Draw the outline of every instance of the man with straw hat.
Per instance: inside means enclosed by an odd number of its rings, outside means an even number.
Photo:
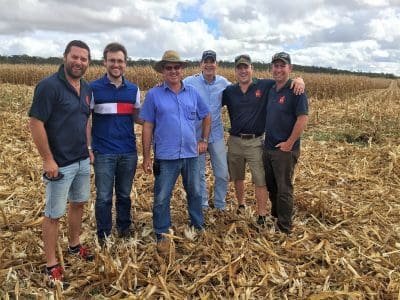
[[[183,68],[187,65],[175,50],[166,50],[160,61],[155,64],[154,69],[163,75],[164,83],[149,90],[147,94],[139,117],[144,120],[142,136],[143,156],[143,170],[149,174],[153,171],[155,177],[154,190],[153,217],[153,225],[157,241],[157,249],[162,255],[169,251],[169,242],[164,235],[171,227],[170,202],[173,188],[179,175],[181,174],[184,188],[187,195],[188,209],[191,226],[198,230],[203,230],[204,220],[201,199],[198,154],[207,151],[207,142],[210,130],[211,117],[209,108],[202,99],[194,87],[183,83]],[[196,126],[197,120],[203,120],[201,141],[197,141],[196,134]],[[154,164],[150,156],[150,149],[153,141]]]

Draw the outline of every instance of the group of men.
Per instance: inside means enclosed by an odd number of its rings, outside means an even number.
[[[209,153],[214,178],[214,208],[224,212],[229,178],[233,181],[238,205],[238,212],[245,208],[244,189],[245,167],[249,166],[255,186],[258,219],[256,223],[265,224],[267,188],[271,202],[271,215],[276,218],[277,229],[288,234],[292,228],[293,198],[292,173],[299,156],[300,136],[307,123],[308,108],[302,78],[288,79],[292,68],[289,54],[282,52],[275,54],[271,60],[273,80],[253,78],[253,68],[250,57],[246,54],[235,57],[235,71],[237,83],[232,84],[225,78],[216,74],[217,66],[216,52],[210,50],[204,51],[200,61],[201,73],[183,79],[183,70],[187,64],[176,51],[168,50],[154,67],[163,77],[163,83],[149,90],[141,106],[139,88],[124,77],[127,61],[127,50],[120,43],[110,43],[104,48],[103,56],[106,73],[103,77],[88,84],[82,78],[90,62],[90,50],[86,43],[74,39],[67,46],[64,53],[64,63],[55,74],[43,80],[37,85],[29,114],[32,137],[43,160],[44,179],[46,186],[46,202],[43,226],[43,237],[47,272],[50,283],[63,280],[63,270],[56,258],[59,220],[65,213],[68,200],[68,253],[90,261],[94,257],[88,249],[82,246],[79,239],[84,205],[90,194],[90,161],[94,167],[96,192],[95,212],[98,242],[103,244],[112,231],[112,202],[114,189],[116,201],[116,227],[119,237],[129,237],[132,231],[130,195],[138,159],[134,123],[142,124],[143,169],[146,174],[154,174],[153,226],[159,253],[167,253],[170,244],[165,234],[171,226],[170,202],[173,188],[180,174],[187,197],[187,205],[191,226],[200,231],[204,229],[204,210],[209,207],[206,177],[206,153]],[[231,125],[227,152],[225,146],[221,107],[227,105]]]

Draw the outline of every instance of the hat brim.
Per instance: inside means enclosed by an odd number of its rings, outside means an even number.
[[[187,67],[188,63],[185,61],[172,61],[162,60],[158,62],[154,65],[154,69],[159,73],[161,73],[163,72],[163,68],[165,64],[170,63],[176,63],[181,65],[183,69],[184,68]]]
[[[291,63],[291,62],[285,59],[281,58],[279,58],[272,60],[271,64],[272,63],[273,63],[280,60],[281,61],[285,63],[290,65]]]

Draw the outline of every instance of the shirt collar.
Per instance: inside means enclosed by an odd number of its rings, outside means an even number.
[[[114,86],[115,86],[110,80],[107,75],[107,72],[103,77],[104,83],[106,84],[110,84]],[[125,84],[125,78],[126,77],[122,76],[122,82],[120,86],[124,86]]]
[[[288,80],[280,90],[286,88],[290,88],[292,81],[292,79],[288,79]],[[273,90],[274,88],[276,91],[277,84],[276,86],[276,82],[273,86]]]
[[[168,89],[172,91],[172,90],[164,80],[162,88],[166,90],[167,89]],[[186,88],[186,87],[183,81],[181,79],[181,87],[180,91],[185,90]]]
[[[204,76],[202,72],[201,71],[200,76],[201,78],[205,84],[211,85],[215,84],[216,80],[216,76],[214,76],[213,80],[210,82],[207,81]]]

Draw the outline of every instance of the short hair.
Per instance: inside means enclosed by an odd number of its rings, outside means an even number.
[[[111,42],[113,43],[110,43],[104,48],[103,55],[104,60],[108,59],[107,58],[107,53],[110,52],[116,52],[120,51],[123,52],[125,59],[126,62],[127,58],[127,51],[125,47],[121,44],[116,42]]]
[[[67,45],[64,52],[64,56],[66,56],[70,51],[73,46],[85,49],[88,51],[88,57],[89,61],[91,60],[90,49],[88,45],[84,42],[80,40],[71,40]]]

